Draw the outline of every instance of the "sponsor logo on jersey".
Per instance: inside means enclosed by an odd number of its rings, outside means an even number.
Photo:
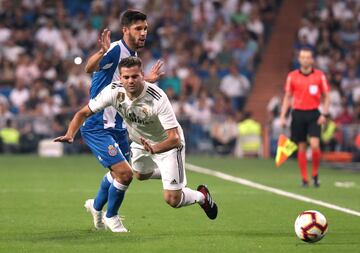
[[[115,156],[118,152],[118,151],[113,145],[109,145],[108,148],[108,152],[110,156]]]
[[[137,107],[129,108],[126,113],[126,118],[130,121],[139,124],[143,125],[147,125],[152,122],[150,115],[149,110],[146,106],[140,106],[142,107]]]

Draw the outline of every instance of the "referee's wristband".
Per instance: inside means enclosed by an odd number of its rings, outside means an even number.
[[[326,118],[330,118],[330,114],[320,114]]]

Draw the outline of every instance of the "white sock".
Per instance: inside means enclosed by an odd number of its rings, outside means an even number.
[[[149,179],[161,179],[161,173],[159,168],[157,168],[153,170],[153,174],[151,175]]]
[[[205,197],[201,192],[193,190],[189,188],[186,187],[182,189],[182,194],[181,199],[177,207],[178,208],[184,206],[192,205],[192,204],[196,203],[203,204],[205,200]]]
[[[112,184],[115,188],[119,190],[126,191],[128,188],[128,186],[123,184],[119,182],[115,179],[114,179]]]
[[[106,175],[107,179],[110,184],[112,184],[114,180],[110,172],[107,172]]]

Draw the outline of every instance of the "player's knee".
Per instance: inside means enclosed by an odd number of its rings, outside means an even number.
[[[114,176],[118,182],[123,183],[121,184],[129,185],[131,183],[133,176],[133,175],[131,170],[122,170],[114,172]]]
[[[181,198],[182,197],[177,195],[179,194],[166,194],[164,198],[166,203],[171,206],[171,207],[176,208],[180,202]]]
[[[142,174],[138,172],[134,172],[135,176],[138,180],[142,181],[146,180],[150,178],[151,174]]]
[[[130,171],[126,171],[128,172],[123,173],[122,177],[122,181],[127,185],[129,185],[131,182],[133,178],[133,175],[131,169]]]

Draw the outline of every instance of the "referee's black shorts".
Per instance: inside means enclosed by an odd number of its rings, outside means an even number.
[[[315,110],[293,110],[292,112],[291,131],[291,140],[297,143],[300,142],[307,142],[307,137],[316,137],[320,138],[321,130],[321,126],[317,124],[317,121],[320,115],[320,113],[318,109],[313,109]]]

